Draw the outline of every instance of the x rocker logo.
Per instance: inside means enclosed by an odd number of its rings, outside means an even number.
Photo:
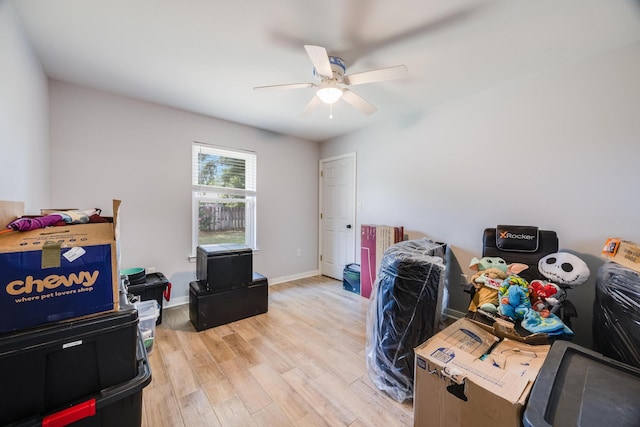
[[[504,231],[500,232],[500,238],[503,239],[511,239],[528,240],[535,239],[536,236],[532,235],[522,234],[514,234],[508,231]]]

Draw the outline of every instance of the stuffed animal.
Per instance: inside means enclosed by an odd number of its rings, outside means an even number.
[[[531,305],[533,309],[539,312],[542,317],[549,317],[550,314],[556,314],[565,298],[566,294],[557,284],[540,280],[532,280],[529,285]]]
[[[550,281],[556,283],[565,288],[572,288],[586,282],[590,275],[590,271],[586,263],[578,257],[568,252],[557,252],[548,255],[540,259],[538,263],[538,269],[541,274]]]
[[[564,289],[578,286],[586,282],[590,275],[590,270],[584,261],[572,254],[565,252],[556,252],[541,258],[538,264],[538,271],[548,280],[533,280],[530,285],[532,309],[525,316],[522,322],[522,326],[531,332],[543,332],[553,335],[561,335],[572,336],[573,332],[556,314],[565,303],[566,293]]]
[[[475,312],[479,309],[491,313],[496,313],[499,305],[498,294],[498,290],[504,279],[510,274],[516,274],[529,267],[527,265],[515,263],[508,265],[505,260],[499,257],[485,257],[478,259],[474,257],[471,262],[469,268],[477,272],[471,278],[471,284],[474,286],[475,290],[472,300],[469,306],[469,311]]]
[[[469,268],[477,272],[481,272],[487,269],[492,267],[497,268],[501,270],[506,273],[507,272],[508,266],[505,260],[499,257],[484,257],[480,259],[474,257],[471,262]]]
[[[590,275],[590,271],[586,263],[576,256],[566,252],[557,252],[548,255],[540,259],[538,263],[538,270],[544,276],[546,280],[535,280],[530,283],[530,290],[532,307],[544,317],[547,317],[548,313],[556,314],[559,310],[566,297],[566,292],[561,288],[571,288],[582,284],[587,281]]]
[[[496,313],[499,302],[498,299],[498,289],[503,280],[507,277],[507,274],[498,268],[492,267],[475,274],[471,277],[471,282],[475,289],[475,291],[469,306],[469,311],[475,312],[480,309],[490,313]]]
[[[528,282],[524,279],[516,274],[511,274],[503,282],[498,292],[500,305],[498,310],[499,314],[514,321],[523,319],[531,307],[529,296],[529,291]]]

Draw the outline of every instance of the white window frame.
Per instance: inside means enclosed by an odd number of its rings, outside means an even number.
[[[256,246],[256,196],[257,156],[256,152],[235,149],[197,142],[193,142],[192,147],[192,249],[194,255],[198,245],[199,229],[199,206],[201,202],[217,202],[224,203],[231,200],[220,196],[225,195],[243,196],[243,199],[231,199],[235,201],[241,201],[245,203],[245,244],[255,250]],[[214,186],[202,185],[198,184],[198,154],[203,151],[213,155],[236,158],[245,160],[245,189],[238,189]]]

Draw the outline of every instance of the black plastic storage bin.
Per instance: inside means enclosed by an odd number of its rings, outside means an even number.
[[[359,264],[352,263],[345,266],[343,272],[343,289],[353,293],[360,294],[360,279],[361,269]]]
[[[268,312],[268,282],[266,277],[258,273],[253,273],[253,280],[249,286],[229,290],[214,292],[210,291],[202,281],[191,282],[189,294],[189,314],[190,320],[196,330],[199,331]]]
[[[0,425],[5,425],[35,414],[42,414],[100,390],[119,385],[137,376],[137,358],[138,312],[130,306],[123,306],[119,311],[101,314],[82,319],[53,323],[37,328],[0,336]]]
[[[73,427],[139,427],[142,422],[142,391],[151,381],[151,370],[141,337],[137,341],[137,353],[136,375],[129,380],[114,386],[97,391],[46,414],[32,416],[9,426],[13,427],[58,426],[67,425]]]
[[[128,293],[139,296],[142,301],[150,300],[154,299],[158,302],[160,309],[159,315],[155,325],[161,324],[162,320],[163,297],[166,289],[169,284],[168,280],[163,273],[157,272],[155,273],[146,274],[146,281],[143,283],[135,285],[129,285],[127,288]]]
[[[249,285],[252,281],[253,268],[252,257],[252,249],[244,245],[224,244],[213,244],[209,245],[202,245],[197,247],[196,266],[196,276],[197,280],[205,284],[210,291],[218,291],[232,289]]]
[[[593,427],[611,426],[620,427],[638,427],[640,423],[640,369],[603,356],[600,354],[566,341],[555,341],[544,362],[532,389],[524,415],[523,423],[525,427],[539,427],[562,426]]]

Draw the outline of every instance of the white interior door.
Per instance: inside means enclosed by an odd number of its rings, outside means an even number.
[[[344,266],[355,261],[355,153],[347,156],[321,161],[320,210],[320,273],[342,281]]]

